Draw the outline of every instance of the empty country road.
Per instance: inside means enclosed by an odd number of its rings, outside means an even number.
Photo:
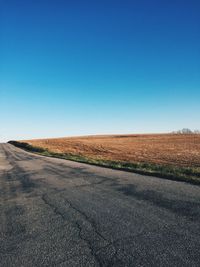
[[[0,144],[0,266],[4,267],[55,266],[80,266],[84,267],[91,266],[171,266],[200,266],[200,187],[195,185],[104,168],[58,159],[44,157],[26,152],[9,144]]]

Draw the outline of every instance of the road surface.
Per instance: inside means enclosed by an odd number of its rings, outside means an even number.
[[[43,157],[26,152],[9,144],[0,144],[0,266],[6,267],[33,266],[80,266],[84,267],[91,266],[171,266],[200,266],[200,187],[184,183],[98,167],[59,159]]]

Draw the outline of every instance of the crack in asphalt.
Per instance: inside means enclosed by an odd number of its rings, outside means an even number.
[[[60,212],[58,208],[50,202],[47,200],[48,199],[44,197],[47,195],[43,194],[45,195],[42,195],[42,199],[46,205],[47,205],[52,209],[55,214],[61,216],[62,219],[65,220],[65,218],[62,212]]]
[[[119,260],[117,257],[117,250],[114,245],[114,242],[107,239],[98,231],[96,223],[87,216],[85,212],[82,211],[76,207],[67,199],[65,199],[65,204],[67,204],[69,208],[70,208],[76,212],[80,217],[81,214],[81,218],[88,223],[94,231],[95,234],[101,239],[108,244],[104,245],[106,246],[102,246],[98,249],[94,248],[93,241],[86,237],[83,232],[87,232],[89,230],[86,230],[78,220],[77,221],[71,223],[78,229],[78,236],[81,240],[85,242],[91,253],[91,254],[97,263],[100,267],[105,266],[113,266],[110,264],[114,263],[115,260]],[[52,209],[54,213],[62,218],[62,220],[66,221],[66,216],[60,210],[60,209],[53,204],[48,199],[48,198],[47,194],[42,194],[42,199],[46,205],[47,205]],[[101,250],[109,248],[111,245],[112,249],[113,247],[114,253],[112,257],[106,265],[99,255],[99,253]]]
[[[94,182],[88,181],[88,179],[90,175],[91,174],[83,170],[79,169],[80,175],[81,173],[80,177],[76,177],[79,178],[84,179],[89,184],[85,184],[74,186],[74,188],[84,187],[95,186],[93,185],[98,185],[102,184],[106,182],[111,182],[115,181],[116,183],[116,179],[114,179],[102,176],[94,175],[92,180],[94,180],[94,178],[98,179],[99,181]],[[66,177],[65,171],[61,171],[56,168],[56,167],[49,166],[45,168],[45,170],[51,172],[49,173],[53,173],[57,175],[61,178],[61,177],[66,179],[70,178],[70,180],[72,175],[73,177],[74,173],[72,172],[68,172]]]
[[[106,242],[108,243],[107,245],[102,247],[98,250],[96,252],[96,250],[92,244],[92,242],[88,239],[86,238],[82,235],[83,229],[79,222],[77,221],[76,220],[76,225],[79,230],[79,235],[80,239],[81,239],[86,242],[90,250],[92,255],[95,259],[99,265],[100,267],[105,266],[103,262],[102,263],[102,259],[98,256],[98,252],[103,249],[107,248],[112,245],[112,242],[111,242],[104,237],[97,229],[97,227],[96,223],[87,216],[86,213],[85,213],[73,205],[72,204],[69,200],[65,199],[65,200],[73,210],[74,210],[83,216],[88,223],[89,221],[89,223],[94,231],[96,235],[97,235]],[[115,254],[118,254],[114,246]]]

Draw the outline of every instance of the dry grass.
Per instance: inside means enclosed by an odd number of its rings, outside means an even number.
[[[147,163],[159,165],[163,165],[181,167],[200,167],[200,134],[195,134],[180,135],[178,134],[148,134],[144,135],[117,135],[76,137],[66,138],[46,139],[30,140],[22,141],[28,143],[33,146],[41,147],[57,153],[63,153],[81,156],[93,159],[101,160],[118,161],[132,163]]]

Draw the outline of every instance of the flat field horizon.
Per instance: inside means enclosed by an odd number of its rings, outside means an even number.
[[[118,161],[132,163],[150,163],[160,165],[165,165],[181,167],[200,167],[200,134],[172,134],[167,133],[158,134],[123,134],[79,136],[55,138],[36,139],[28,140],[21,140],[21,142],[25,142],[33,146],[41,147],[55,153],[64,153],[81,156],[96,160],[103,160]]]

